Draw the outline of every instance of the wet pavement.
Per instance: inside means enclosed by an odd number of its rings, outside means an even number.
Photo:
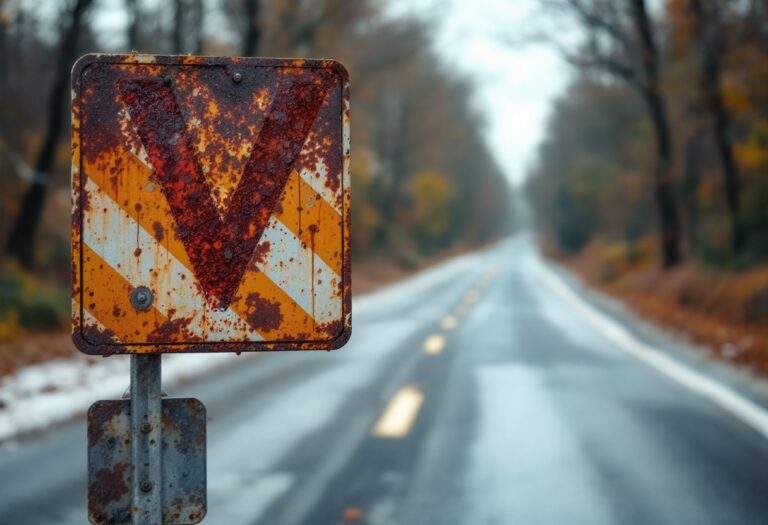
[[[513,524],[755,524],[768,522],[768,441],[737,417],[626,352],[547,284],[559,275],[540,260],[529,237],[519,236],[476,254],[465,256],[353,303],[353,338],[345,348],[332,352],[265,354],[232,358],[233,365],[174,389],[169,395],[197,397],[208,407],[208,515],[202,523],[221,524]],[[0,449],[0,524],[85,524],[85,427],[81,419]],[[688,366],[763,404],[764,386],[688,354],[683,344],[648,328],[626,313],[610,308],[566,279],[567,287],[614,322]]]

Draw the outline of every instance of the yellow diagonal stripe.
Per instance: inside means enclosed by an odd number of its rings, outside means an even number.
[[[168,323],[169,319],[159,311],[153,307],[141,312],[134,309],[130,302],[130,296],[134,287],[118,273],[87,245],[83,242],[83,289],[82,306],[86,310],[103,325],[113,332],[119,340],[144,342],[152,339],[152,335],[158,327]],[[177,331],[172,342],[189,340],[182,331]]]
[[[184,245],[175,233],[175,226],[170,209],[158,185],[151,180],[151,169],[133,155],[121,150],[106,152],[98,156],[93,162],[83,159],[84,171],[96,185],[137,222],[180,262],[194,273]],[[315,325],[314,319],[294,301],[275,283],[257,269],[251,266],[245,274],[238,290],[258,290],[262,298],[278,306],[281,320],[280,332],[288,338],[303,339],[313,332]],[[249,304],[247,294],[238,292],[237,299],[229,306],[247,322],[256,328],[250,320],[255,315],[253,303]],[[108,176],[116,168],[115,164],[120,164],[120,176]],[[115,160],[119,155],[120,161]]]
[[[337,275],[341,275],[342,269],[342,218],[331,205],[293,170],[284,189],[280,203],[273,214],[310,249],[320,257]]]

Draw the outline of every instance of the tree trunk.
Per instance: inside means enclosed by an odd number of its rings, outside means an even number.
[[[184,11],[183,0],[174,0],[174,18],[172,36],[172,52],[176,54],[183,54],[183,23]]]
[[[293,31],[292,46],[293,51],[299,56],[305,56],[311,53],[314,47],[318,31],[326,20],[327,15],[326,10],[326,0],[316,0],[313,2],[307,2],[305,5],[298,1],[296,5],[297,19],[297,25]]]
[[[388,247],[391,241],[391,233],[396,220],[400,205],[401,191],[406,179],[408,139],[407,120],[407,107],[399,97],[394,97],[393,102],[389,108],[390,117],[387,141],[389,145],[386,156],[389,160],[390,179],[388,186],[384,188],[381,210],[381,220],[374,239],[375,244],[380,247]]]
[[[740,202],[741,184],[737,166],[734,159],[733,146],[730,137],[730,116],[725,106],[721,85],[722,63],[721,65],[722,45],[720,30],[718,26],[717,14],[713,12],[714,5],[705,6],[702,0],[689,0],[695,21],[695,29],[698,47],[699,64],[701,69],[701,84],[706,106],[711,118],[713,137],[718,153],[731,223],[731,250],[735,257],[741,255],[746,246],[746,232],[740,218]]]
[[[650,92],[645,95],[649,106],[656,138],[657,150],[654,172],[654,189],[660,224],[662,259],[664,267],[669,268],[678,264],[681,260],[680,240],[681,240],[679,220],[672,177],[672,155],[668,121],[663,98]]]
[[[192,19],[193,37],[194,37],[192,51],[193,55],[202,55],[204,47],[204,30],[205,8],[203,0],[194,0],[191,12]]]
[[[700,240],[699,237],[699,211],[697,197],[700,179],[702,147],[702,135],[697,126],[686,142],[684,163],[683,198],[685,208],[686,228],[689,250],[695,252],[698,248]]]
[[[633,22],[638,35],[641,48],[644,78],[642,82],[643,96],[648,107],[656,138],[656,159],[654,171],[655,196],[660,225],[660,239],[663,265],[667,268],[677,265],[681,259],[681,239],[680,226],[672,176],[672,148],[669,122],[664,98],[659,79],[658,53],[647,10],[645,0],[631,0]]]
[[[0,13],[0,92],[4,92],[7,85],[8,73],[8,58],[9,56],[7,31],[9,23]],[[2,2],[0,2],[0,8],[2,8]]]
[[[70,23],[68,28],[63,31],[59,46],[59,54],[56,65],[57,69],[53,85],[48,97],[47,123],[45,136],[35,164],[35,177],[23,198],[9,237],[7,248],[7,254],[18,259],[25,267],[32,267],[35,261],[34,252],[36,234],[43,213],[46,196],[55,157],[55,152],[61,130],[65,120],[64,107],[69,85],[70,69],[77,53],[78,41],[83,17],[92,0],[77,0],[70,13]]]
[[[139,35],[140,19],[139,0],[125,0],[125,6],[129,19],[127,27],[126,42],[127,46],[126,46],[129,51],[139,51]]]
[[[261,35],[261,23],[260,18],[261,0],[244,0],[244,8],[247,26],[243,43],[242,52],[243,56],[255,56],[258,52]]]

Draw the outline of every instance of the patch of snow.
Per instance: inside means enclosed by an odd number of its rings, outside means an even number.
[[[0,442],[16,435],[42,429],[53,424],[67,420],[85,411],[96,399],[119,399],[128,387],[130,374],[129,356],[115,356],[95,361],[79,355],[69,359],[61,359],[42,364],[22,368],[14,375],[0,379]],[[192,354],[188,355],[164,355],[162,372],[164,385],[171,387],[186,379],[199,376],[233,362],[231,355],[209,354]]]

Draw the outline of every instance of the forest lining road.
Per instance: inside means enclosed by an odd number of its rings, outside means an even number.
[[[541,277],[543,282],[575,309],[607,338],[615,342],[617,346],[691,391],[710,400],[748,425],[768,439],[768,411],[756,403],[721,384],[679,363],[660,350],[635,339],[632,335],[610,319],[606,317],[583,301],[560,281],[554,278],[551,273],[542,272]]]

